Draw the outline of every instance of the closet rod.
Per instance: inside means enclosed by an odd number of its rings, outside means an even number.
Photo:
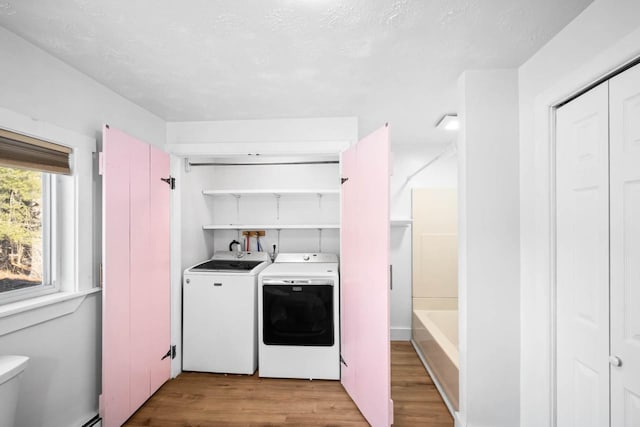
[[[456,150],[456,143],[452,143],[446,147],[443,151],[430,160],[416,171],[412,174],[407,177],[405,183],[411,180],[415,176],[434,163],[446,155],[450,153],[454,153]]]
[[[337,164],[340,162],[336,160],[330,161],[304,161],[282,162],[207,162],[197,163],[187,162],[189,166],[243,166],[266,165],[300,165],[323,164]]]

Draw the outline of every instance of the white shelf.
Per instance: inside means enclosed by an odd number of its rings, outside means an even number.
[[[203,195],[215,196],[222,195],[230,195],[234,196],[253,195],[310,195],[314,194],[318,195],[333,194],[340,194],[340,189],[325,189],[301,189],[297,190],[293,189],[271,189],[249,190],[232,190],[234,189],[226,190],[202,190]]]
[[[221,225],[204,225],[203,230],[262,230],[260,229],[269,230],[296,229],[340,229],[340,224],[299,224],[295,225],[289,224],[225,224]]]
[[[412,219],[408,218],[396,218],[390,220],[390,225],[393,227],[404,227],[408,226],[412,224]]]

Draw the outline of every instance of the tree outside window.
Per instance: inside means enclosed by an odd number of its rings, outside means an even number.
[[[0,293],[40,285],[43,281],[43,226],[42,215],[43,173],[34,171],[12,168],[0,167]]]

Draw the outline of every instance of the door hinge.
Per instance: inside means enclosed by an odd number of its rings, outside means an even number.
[[[345,177],[341,178],[341,184],[343,184],[348,181],[349,178],[348,177],[344,178]]]
[[[393,290],[393,266],[391,265],[389,265],[389,276],[390,290]]]
[[[160,177],[161,181],[168,183],[170,187],[173,191],[175,188],[175,183],[176,181],[174,177],[170,176],[167,178],[161,178]]]
[[[98,152],[98,175],[101,176],[104,174],[104,154],[101,150],[101,152]]]
[[[171,359],[175,359],[176,355],[176,345],[171,345],[169,350],[168,351],[161,359],[162,360],[166,359],[167,357],[171,357]]]
[[[346,367],[348,367],[347,363],[345,361],[342,356],[341,354],[340,356],[340,362]]]
[[[103,288],[104,282],[103,269],[103,265],[104,264],[100,263],[99,268],[99,287],[102,288]]]

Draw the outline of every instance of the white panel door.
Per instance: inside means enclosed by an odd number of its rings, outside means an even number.
[[[608,114],[608,83],[604,83],[557,110],[557,115],[557,384],[557,426],[562,427],[601,427],[609,425],[609,249]]]
[[[610,154],[611,166],[610,171],[611,260],[611,354],[621,360],[622,364],[618,366],[613,362],[611,369],[611,426],[640,427],[640,66],[636,66],[610,80]]]

